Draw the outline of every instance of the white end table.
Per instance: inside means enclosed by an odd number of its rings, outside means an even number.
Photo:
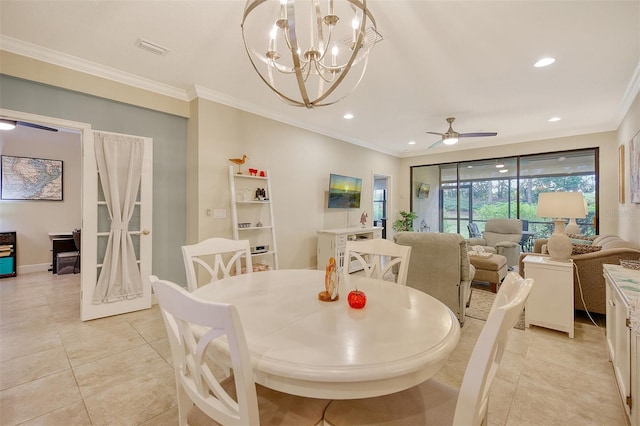
[[[568,333],[570,338],[574,338],[574,297],[573,274],[573,261],[563,262],[553,261],[548,257],[529,255],[523,259],[525,278],[534,278],[534,284],[525,306],[525,326],[535,325]]]

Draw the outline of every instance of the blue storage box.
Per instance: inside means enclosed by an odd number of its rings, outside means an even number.
[[[14,257],[0,257],[0,275],[13,274],[14,270]]]

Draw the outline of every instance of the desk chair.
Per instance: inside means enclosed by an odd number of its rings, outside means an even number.
[[[378,279],[383,279],[386,274],[393,270],[394,274],[397,269],[397,276],[396,283],[406,286],[407,274],[411,250],[411,246],[400,245],[388,240],[378,238],[358,241],[347,241],[344,256],[345,273],[349,273],[349,267],[353,259],[363,268],[366,276]]]
[[[332,401],[325,412],[325,423],[334,426],[359,424],[376,425],[474,425],[487,424],[487,414],[489,391],[502,358],[511,328],[517,323],[533,284],[533,279],[524,279],[512,271],[505,279],[496,297],[488,318],[471,355],[459,390],[431,379],[419,385],[404,391],[389,395],[365,399]]]
[[[222,238],[210,238],[196,244],[182,246],[182,251],[186,274],[188,291],[193,291],[198,288],[197,270],[199,269],[198,265],[208,273],[211,282],[216,281],[220,279],[229,277],[233,272],[237,274],[241,273],[241,259],[244,258],[245,269],[246,273],[252,273],[253,269],[250,248],[250,244],[248,240],[234,240]],[[211,264],[205,260],[211,257]]]
[[[187,418],[196,423],[200,423],[198,416],[206,415],[219,424],[228,425],[312,425],[321,424],[324,411],[328,404],[328,400],[306,398],[279,392],[255,384],[250,357],[239,315],[234,305],[199,300],[184,289],[169,281],[163,281],[152,275],[150,279],[157,298],[171,347],[177,390],[179,425],[187,425]],[[218,381],[207,363],[207,359],[224,335],[234,376]],[[200,410],[192,410],[194,405]]]
[[[78,253],[77,252],[76,260],[74,265],[73,272],[74,274],[78,272],[80,272],[80,268],[81,244],[81,229],[77,228],[73,230],[72,234],[75,246],[76,249]]]

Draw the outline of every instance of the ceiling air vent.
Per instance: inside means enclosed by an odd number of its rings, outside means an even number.
[[[142,38],[138,38],[135,44],[138,48],[142,49],[157,55],[164,56],[169,52],[169,49],[159,45],[151,42]]]

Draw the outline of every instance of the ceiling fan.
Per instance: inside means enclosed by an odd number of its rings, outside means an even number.
[[[56,132],[58,131],[58,129],[46,126],[28,122],[8,119],[0,118],[0,130],[10,130],[14,129],[18,125],[22,126],[29,127],[41,130]]]
[[[447,145],[452,145],[458,142],[458,138],[477,137],[496,136],[498,132],[485,132],[463,133],[459,133],[452,129],[452,124],[456,117],[450,117],[445,120],[449,123],[449,128],[446,133],[432,132],[427,132],[425,133],[438,135],[442,137],[442,139],[431,145],[429,149],[433,148],[443,143]]]

